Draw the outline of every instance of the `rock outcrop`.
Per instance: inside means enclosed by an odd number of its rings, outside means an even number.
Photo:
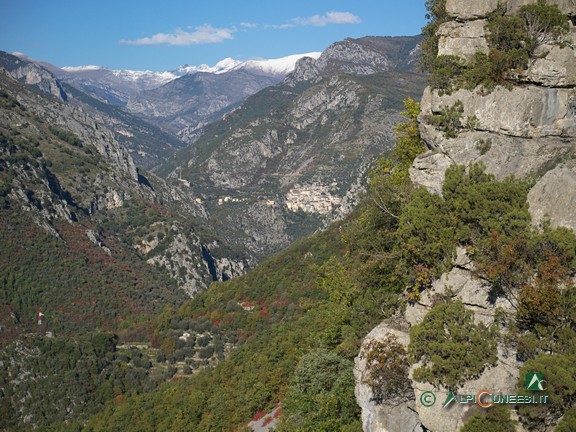
[[[450,21],[441,25],[438,31],[439,40],[438,51],[438,55],[453,55],[465,58],[470,58],[477,52],[488,52],[488,45],[485,36],[485,28],[486,20],[477,20],[469,23],[465,23]]]
[[[538,46],[525,72],[517,72],[516,81],[510,81],[506,87],[498,86],[492,92],[482,89],[453,91],[450,95],[427,87],[422,98],[422,111],[419,117],[421,135],[431,151],[416,159],[410,172],[412,181],[440,194],[444,170],[451,164],[484,163],[488,171],[500,179],[513,175],[522,178],[542,179],[531,195],[531,211],[536,220],[541,220],[545,213],[558,224],[573,227],[576,222],[570,222],[570,217],[555,217],[555,210],[545,205],[544,186],[557,177],[545,174],[576,154],[576,53],[574,45],[576,31],[572,25],[562,41]],[[447,13],[454,19],[441,25],[439,31],[439,54],[452,54],[467,60],[475,51],[486,52],[488,48],[485,36],[486,17],[502,4],[509,15],[515,13],[521,5],[534,2],[512,0],[503,3],[490,0],[472,3],[459,0],[446,0]],[[463,110],[454,138],[447,138],[434,122],[446,108],[453,106],[461,102]],[[576,4],[569,0],[558,0],[550,3],[557,4],[562,12],[571,17],[576,16]],[[572,201],[576,192],[572,189],[563,191],[566,200]],[[556,172],[566,173],[567,168],[559,168]]]
[[[576,196],[573,192],[576,188],[576,161],[572,160],[560,164],[553,169],[547,172],[536,184],[531,190],[528,195],[528,200],[534,224],[539,224],[544,221],[549,220],[553,227],[563,226],[571,229],[576,232]]]
[[[421,135],[429,150],[415,160],[410,170],[411,181],[441,195],[445,172],[449,165],[482,162],[499,180],[511,176],[530,179],[535,183],[528,195],[529,206],[535,227],[549,220],[553,227],[563,226],[576,231],[576,76],[575,29],[571,23],[564,41],[538,46],[525,71],[516,71],[506,87],[499,86],[492,90],[481,88],[444,92],[428,88],[424,92],[419,119]],[[457,431],[472,413],[469,405],[454,404],[449,410],[439,407],[447,397],[448,390],[413,380],[414,365],[410,374],[414,394],[398,406],[412,408],[417,414],[403,417],[404,425],[396,425],[398,413],[389,409],[390,400],[378,405],[374,404],[361,376],[365,373],[362,352],[356,361],[356,395],[363,412],[364,431],[404,432],[420,424],[428,431],[437,432]],[[417,303],[409,305],[401,318],[408,322],[402,333],[387,320],[375,328],[367,337],[363,345],[374,339],[380,339],[392,331],[405,346],[409,343],[408,328],[422,322],[438,295],[459,299],[474,315],[475,321],[497,326],[494,316],[497,308],[512,316],[516,310],[507,299],[490,296],[491,284],[474,276],[474,266],[463,249],[459,249],[451,270],[433,283],[432,290],[425,293]],[[536,2],[528,0],[486,0],[475,2],[460,0],[446,0],[446,8],[451,20],[442,24],[438,30],[440,55],[455,55],[466,61],[476,52],[488,52],[485,27],[489,15],[499,7],[505,7],[505,14],[514,14],[522,5]],[[515,392],[520,367],[514,348],[498,342],[497,364],[484,370],[479,376],[465,382],[457,391],[462,394],[476,394],[483,389],[495,389],[502,394]],[[449,133],[439,127],[446,109],[461,105],[462,114]],[[576,14],[576,3],[572,0],[555,0],[548,3],[556,4],[572,23]],[[433,408],[420,403],[420,397],[427,391],[435,392],[437,401]]]
[[[8,74],[23,84],[32,86],[43,92],[51,95],[61,101],[65,101],[69,98],[60,81],[55,78],[50,72],[38,65],[20,59],[7,53],[0,51],[0,69],[4,69]]]
[[[394,319],[385,320],[368,334],[363,342],[360,355],[355,359],[356,397],[362,409],[363,430],[373,432],[393,432],[416,431],[449,432],[459,430],[463,425],[468,413],[474,410],[474,405],[455,404],[448,409],[443,409],[442,405],[449,393],[448,389],[412,379],[413,370],[418,367],[418,363],[411,367],[410,376],[413,393],[403,399],[387,400],[377,403],[373,400],[370,388],[363,382],[366,371],[366,364],[363,355],[364,347],[373,340],[383,340],[387,334],[394,334],[400,343],[407,347],[410,341],[409,332],[410,327],[421,323],[439,296],[447,296],[462,302],[466,308],[474,313],[474,321],[494,326],[494,313],[497,308],[507,313],[512,313],[515,307],[507,300],[502,298],[494,299],[490,296],[491,284],[474,276],[474,267],[464,248],[458,248],[452,270],[433,282],[432,289],[424,293],[418,302],[408,305],[404,314]],[[458,389],[458,393],[475,395],[480,391],[486,389],[504,394],[514,394],[517,382],[520,364],[515,358],[515,350],[504,343],[498,343],[497,364],[485,369],[477,378],[468,380]],[[422,404],[420,398],[426,392],[434,392],[437,402],[431,408]]]
[[[356,380],[355,395],[362,410],[362,425],[365,432],[412,431],[416,432],[424,431],[416,409],[416,404],[412,398],[397,398],[380,403],[374,400],[370,386],[365,383],[366,367],[366,360],[363,353],[370,342],[381,340],[392,334],[406,348],[410,342],[408,333],[409,325],[403,318],[393,318],[385,321],[376,327],[365,337],[361,349],[361,354],[355,360],[354,376]]]

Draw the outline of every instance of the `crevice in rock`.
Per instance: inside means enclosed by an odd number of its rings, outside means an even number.
[[[211,254],[208,248],[204,245],[202,245],[201,248],[202,257],[206,263],[208,267],[208,269],[213,281],[218,281],[218,278],[216,262],[214,258]]]
[[[469,307],[473,307],[485,310],[489,310],[490,309],[485,306],[479,305],[479,304],[463,302],[464,305]]]

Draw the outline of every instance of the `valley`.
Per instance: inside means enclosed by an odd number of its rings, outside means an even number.
[[[574,197],[576,140],[575,5],[564,0],[483,2],[472,5],[463,0],[426,1],[428,22],[419,36],[368,36],[335,41],[322,51],[263,60],[224,59],[214,65],[184,66],[162,72],[110,69],[99,66],[58,67],[19,53],[0,53],[0,431],[301,431],[566,432],[576,428],[576,246]],[[328,19],[356,21],[356,17],[333,11],[324,17],[287,21],[282,30],[307,25],[323,27]],[[501,400],[529,400],[533,403],[482,403],[479,392],[512,396]],[[120,44],[133,45],[167,37],[161,34]],[[243,30],[266,28],[246,21]],[[478,395],[472,403],[460,395]]]

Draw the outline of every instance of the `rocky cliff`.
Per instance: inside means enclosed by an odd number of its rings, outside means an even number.
[[[40,66],[18,58],[18,57],[0,51],[0,67],[13,77],[22,83],[36,88],[43,92],[50,94],[58,99],[62,101],[66,101],[68,97],[61,83],[49,72]]]
[[[465,164],[482,161],[489,171],[501,179],[511,175],[538,181],[530,194],[530,208],[536,223],[542,221],[546,214],[553,224],[574,227],[543,194],[553,177],[561,176],[569,184],[574,178],[569,164],[565,165],[576,154],[576,53],[575,49],[576,31],[570,20],[569,30],[562,40],[539,45],[525,70],[519,72],[505,85],[488,92],[479,87],[473,90],[459,90],[449,94],[429,87],[424,92],[420,119],[421,134],[430,151],[415,160],[411,175],[414,181],[436,191],[440,190],[444,169],[452,163]],[[486,52],[488,48],[485,26],[487,16],[496,10],[499,3],[494,1],[476,2],[472,8],[468,3],[457,1],[446,1],[446,8],[451,20],[440,25],[438,55],[455,55],[465,60],[478,51]],[[463,104],[455,137],[447,138],[434,123],[433,118],[459,101]],[[576,5],[569,1],[554,1],[568,17],[576,16]],[[531,2],[510,1],[505,3],[506,14],[514,14],[520,5]],[[566,204],[573,202],[575,198],[567,198]]]
[[[427,152],[416,158],[410,170],[410,176],[413,182],[435,193],[441,194],[445,170],[453,164],[483,163],[488,171],[500,179],[512,176],[528,180],[533,185],[528,196],[529,208],[534,226],[548,219],[554,227],[561,226],[576,229],[576,172],[574,160],[576,156],[576,31],[573,24],[576,11],[576,2],[557,0],[548,3],[557,5],[564,15],[568,30],[561,37],[537,45],[524,68],[519,68],[508,74],[506,80],[493,88],[481,86],[471,89],[441,89],[429,87],[424,91],[419,119],[421,136],[428,148]],[[409,328],[422,322],[434,301],[426,295],[419,301],[407,306],[407,310],[394,321],[385,321],[368,335],[356,363],[356,397],[361,406],[364,430],[393,432],[411,430],[440,432],[457,431],[472,413],[465,405],[454,406],[450,409],[428,408],[420,400],[424,392],[435,391],[437,398],[436,406],[446,400],[449,391],[413,380],[414,365],[409,372],[414,394],[401,400],[391,400],[378,403],[371,399],[366,380],[365,350],[371,340],[384,340],[387,334],[393,333],[405,347],[409,343]],[[447,19],[438,28],[438,55],[462,65],[472,60],[477,53],[488,54],[490,49],[488,23],[495,15],[514,16],[524,4],[536,3],[531,1],[480,1],[446,0]],[[461,300],[468,310],[474,311],[474,320],[490,325],[494,320],[495,307],[514,314],[514,306],[504,299],[490,300],[491,283],[474,276],[474,265],[464,249],[460,249],[451,270],[433,282],[432,292]],[[515,391],[520,366],[513,348],[499,344],[496,363],[475,379],[465,382],[458,391],[463,394],[475,394],[481,389],[497,388],[504,393]]]
[[[357,39],[348,38],[343,41],[336,42],[323,51],[319,58],[315,60],[308,57],[299,60],[293,73],[287,79],[287,84],[293,84],[303,81],[318,82],[321,78],[339,73],[345,73],[357,75],[368,75],[382,72],[395,71],[409,71],[418,72],[419,43],[422,38],[418,36],[414,37],[382,37],[368,36]]]
[[[178,149],[185,145],[182,141],[139,117],[126,111],[119,107],[108,103],[91,94],[84,86],[72,79],[62,70],[50,64],[27,58],[20,53],[20,57],[0,51],[0,68],[4,69],[8,74],[22,83],[43,93],[51,95],[75,109],[79,109],[111,131],[116,139],[128,152],[137,165],[146,169],[158,164],[160,160],[170,156]],[[115,87],[111,86],[103,77],[99,85],[113,91]],[[57,77],[64,77],[65,81]],[[95,78],[101,75],[97,74]]]

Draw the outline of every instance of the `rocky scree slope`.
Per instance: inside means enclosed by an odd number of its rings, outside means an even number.
[[[531,181],[533,185],[528,195],[529,209],[535,226],[548,219],[554,227],[561,226],[576,230],[576,116],[576,31],[573,24],[576,13],[576,4],[572,1],[549,1],[559,7],[569,28],[560,41],[551,40],[536,47],[525,68],[514,70],[503,84],[490,89],[480,86],[473,89],[454,89],[450,91],[428,87],[424,92],[419,119],[421,136],[429,150],[414,161],[410,174],[412,181],[435,193],[441,193],[445,170],[452,164],[484,163],[487,171],[500,179],[513,176]],[[440,402],[444,400],[448,392],[439,392],[431,385],[411,380],[413,395],[403,399],[376,404],[365,381],[366,363],[362,355],[356,359],[356,397],[362,409],[364,431],[405,431],[407,426],[437,432],[458,430],[462,425],[469,407],[455,407],[451,410],[425,408],[418,400],[424,391],[435,391]],[[446,0],[446,9],[449,19],[439,26],[438,56],[457,56],[463,62],[470,61],[477,52],[488,54],[490,47],[486,25],[497,10],[505,16],[515,15],[521,6],[536,2],[515,0],[470,2],[459,0]],[[452,296],[459,299],[472,311],[477,322],[493,323],[496,307],[514,314],[514,306],[502,298],[493,303],[489,297],[491,284],[474,276],[474,264],[463,248],[453,262],[453,269],[434,282],[431,294]],[[497,363],[477,379],[466,382],[459,391],[463,393],[476,393],[479,389],[496,388],[504,393],[515,393],[520,366],[513,353],[499,348]],[[387,335],[394,334],[404,346],[409,343],[408,328],[422,322],[433,302],[427,295],[418,302],[407,306],[406,312],[396,320],[385,321],[368,335],[363,345],[364,350],[372,340],[386,340]],[[450,118],[457,119],[448,126]]]
[[[218,231],[257,258],[262,258],[284,247],[296,238],[312,233],[326,222],[349,212],[353,207],[367,169],[373,160],[391,147],[394,125],[400,121],[401,102],[408,97],[416,97],[423,87],[424,77],[420,74],[393,71],[359,75],[326,72],[326,78],[298,81],[300,64],[315,60],[303,58],[297,65],[295,72],[283,84],[262,90],[220,121],[206,127],[197,142],[157,169],[157,173],[189,190],[206,208]],[[371,72],[397,67],[395,62],[373,62],[373,56],[363,57],[363,52],[352,51],[354,58],[362,57]],[[339,49],[335,58],[329,49],[316,62],[333,60],[349,64]],[[413,51],[419,38],[403,38],[403,45],[408,52],[409,40]],[[356,45],[351,41],[344,41],[344,46]],[[387,51],[382,51],[379,58],[387,57]]]

